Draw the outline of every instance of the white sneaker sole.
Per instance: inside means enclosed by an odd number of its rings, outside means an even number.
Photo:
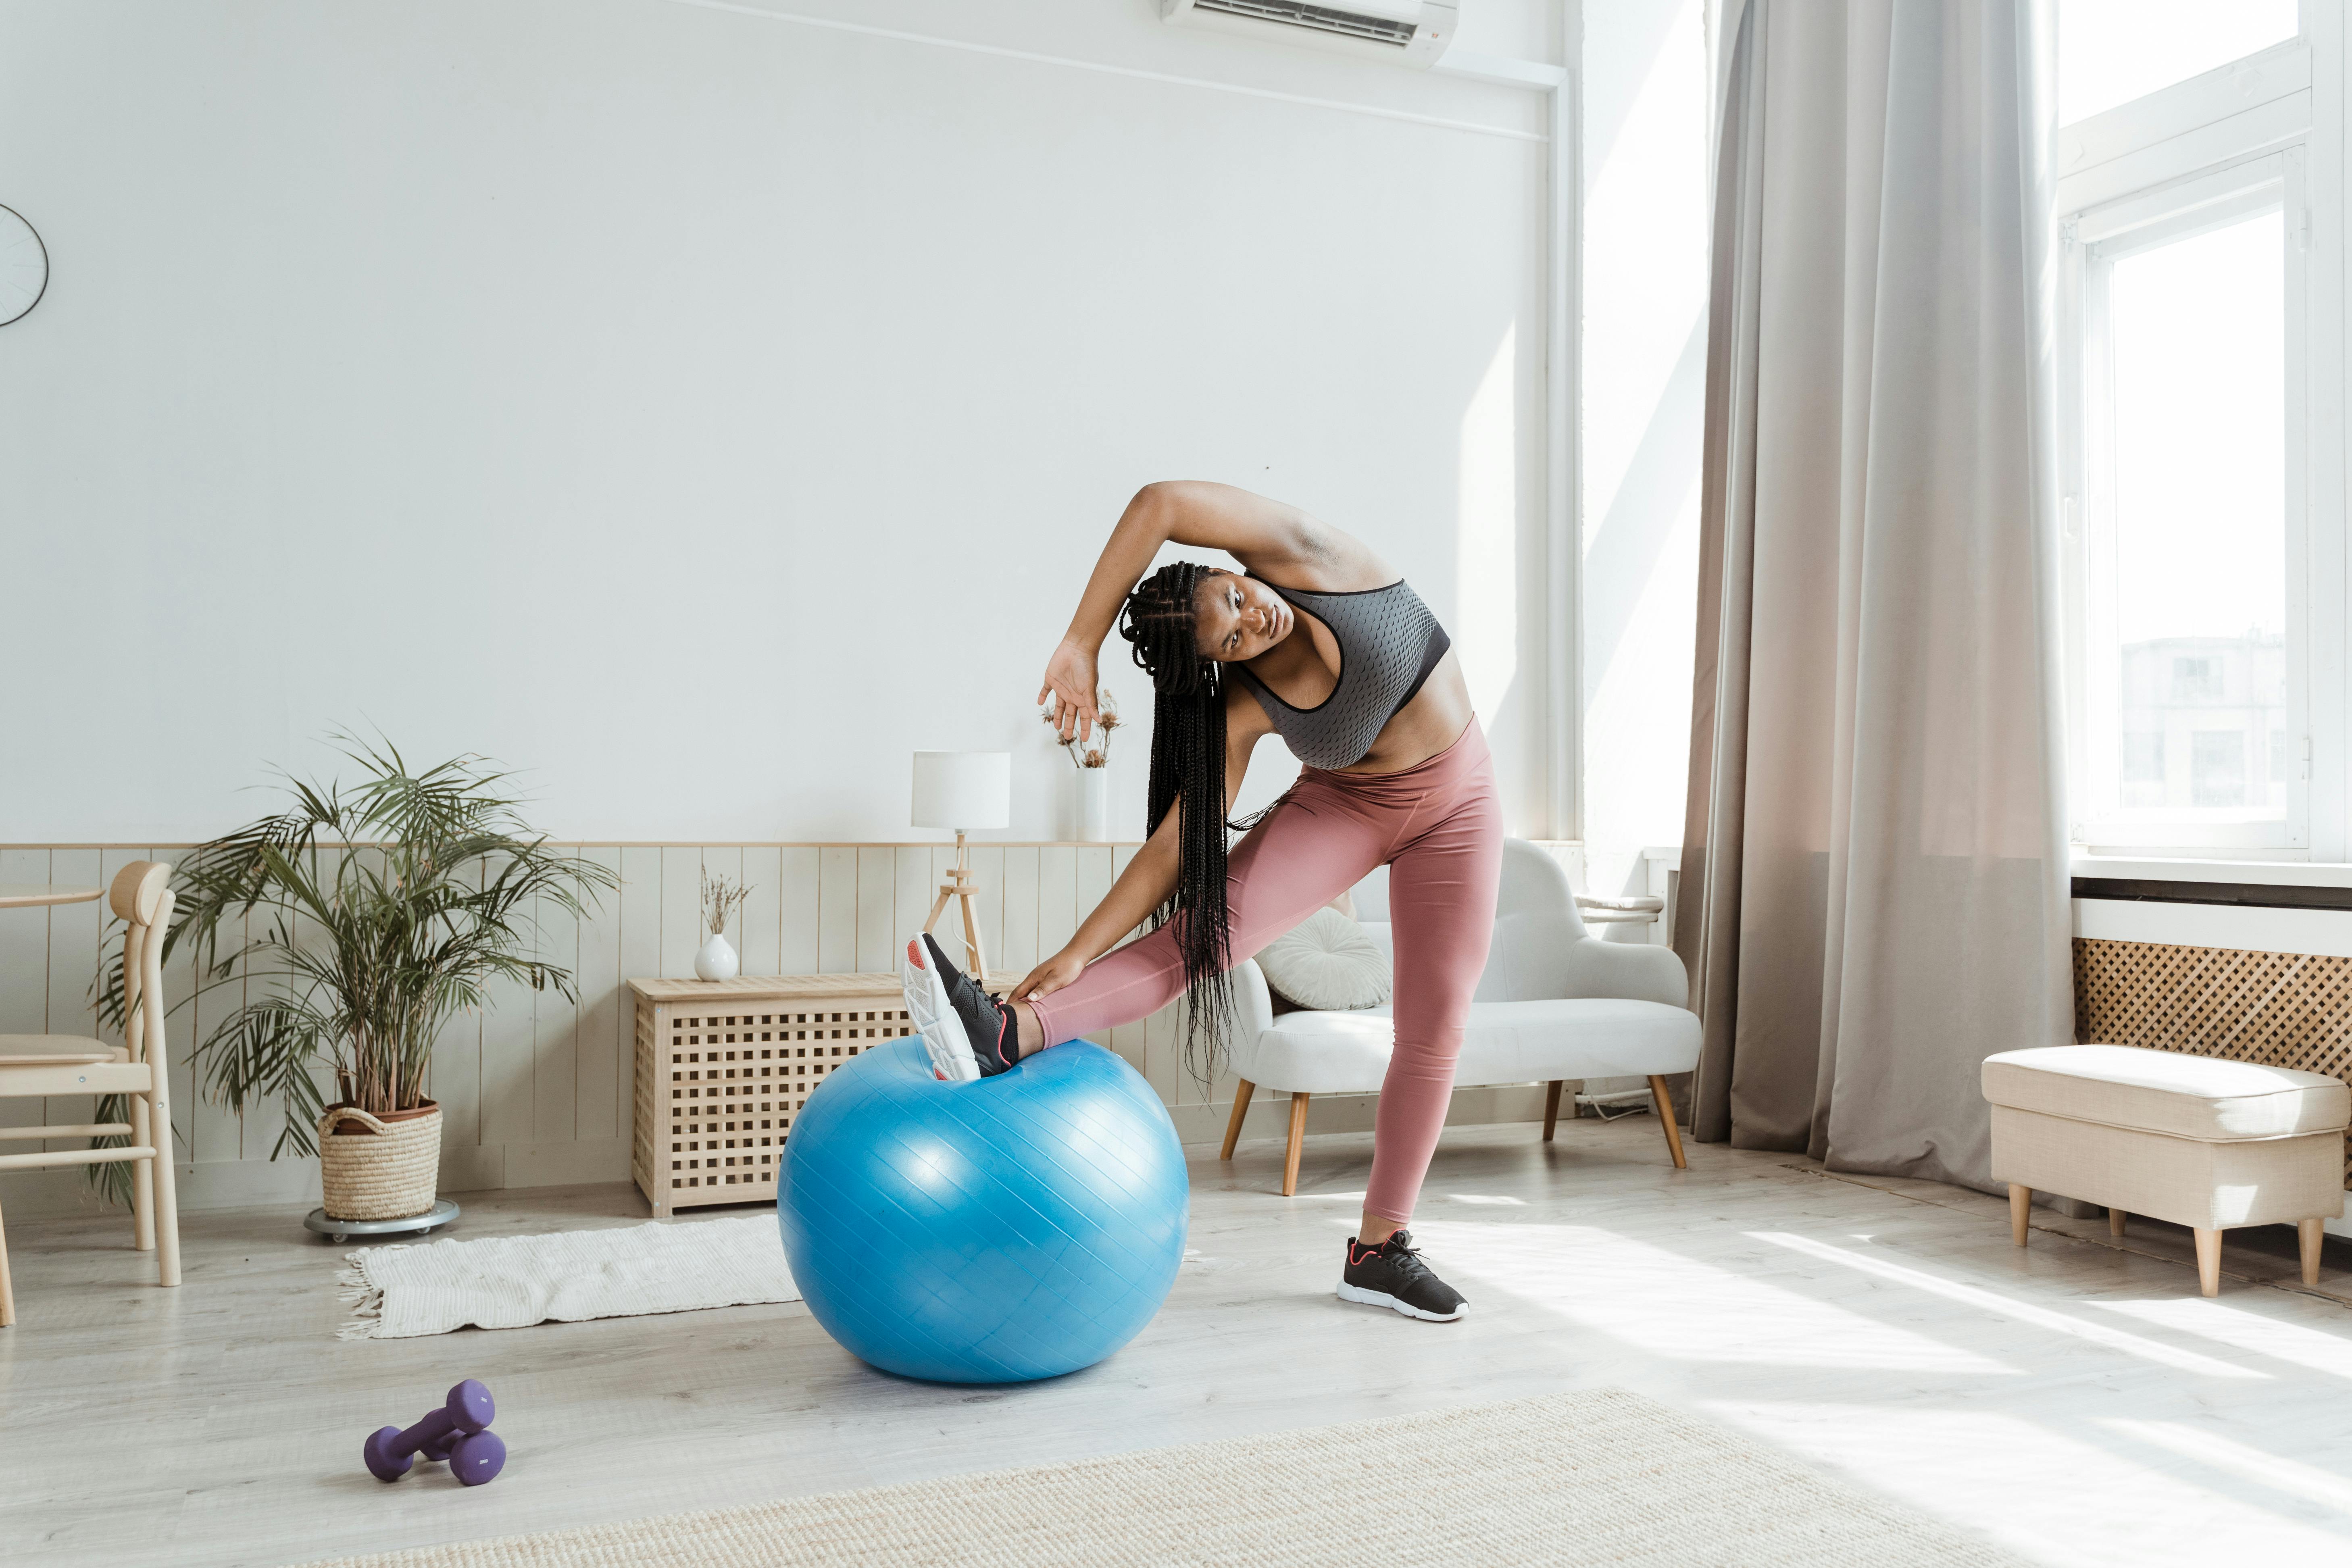
[[[1389,1293],[1374,1291],[1353,1286],[1343,1281],[1336,1288],[1339,1299],[1354,1303],[1388,1308],[1408,1317],[1428,1321],[1451,1321],[1460,1319],[1466,1310],[1466,1302],[1458,1305],[1451,1313],[1436,1313],[1418,1309]]]
[[[909,941],[901,974],[905,1001],[937,1076],[951,1082],[978,1080],[982,1074],[963,1025],[950,1002],[942,978],[924,952],[921,936]]]

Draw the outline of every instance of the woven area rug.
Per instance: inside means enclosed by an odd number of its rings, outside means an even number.
[[[1031,1468],[623,1523],[338,1560],[314,1568],[792,1568],[816,1564],[918,1568],[1116,1568],[1186,1563],[1252,1568],[1628,1564],[1642,1568],[2024,1568],[2021,1559],[1895,1502],[1832,1480],[1760,1442],[1623,1390],[1601,1390],[1141,1452],[1058,1467]]]
[[[677,1223],[651,1222],[633,1226],[366,1249],[349,1253],[336,1279],[356,1316],[337,1332],[344,1340],[436,1335],[467,1326],[497,1329],[800,1300],[772,1215]]]

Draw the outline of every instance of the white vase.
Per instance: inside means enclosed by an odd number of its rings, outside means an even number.
[[[1108,768],[1079,769],[1076,775],[1077,839],[1083,842],[1097,843],[1109,841]]]
[[[738,954],[722,934],[714,933],[697,953],[695,961],[696,973],[704,981],[716,981],[736,977],[740,967]]]

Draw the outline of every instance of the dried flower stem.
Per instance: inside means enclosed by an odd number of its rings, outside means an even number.
[[[1056,742],[1069,755],[1075,767],[1084,771],[1108,766],[1108,753],[1112,731],[1122,725],[1115,700],[1107,689],[1099,689],[1097,694],[1097,719],[1095,735],[1083,742],[1074,734],[1066,738],[1056,734]],[[1055,722],[1054,709],[1049,705],[1041,711],[1042,720],[1051,727]]]
[[[724,877],[712,878],[707,870],[701,873],[700,900],[704,926],[709,935],[723,935],[730,916],[749,899],[749,886]]]

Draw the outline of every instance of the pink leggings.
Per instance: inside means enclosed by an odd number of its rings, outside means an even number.
[[[1377,1110],[1374,1152],[1365,1208],[1399,1224],[1408,1221],[1445,1118],[1468,1005],[1483,971],[1493,930],[1502,845],[1501,821],[1490,755],[1475,720],[1448,750],[1411,768],[1380,776],[1305,768],[1297,787],[1234,847],[1228,863],[1231,950],[1235,962],[1250,956],[1383,863],[1391,866],[1390,907],[1394,951],[1394,1047]],[[1171,931],[1165,928],[1097,959],[1071,985],[1032,1003],[1050,1046],[1145,1017],[1181,995],[1185,981]]]

